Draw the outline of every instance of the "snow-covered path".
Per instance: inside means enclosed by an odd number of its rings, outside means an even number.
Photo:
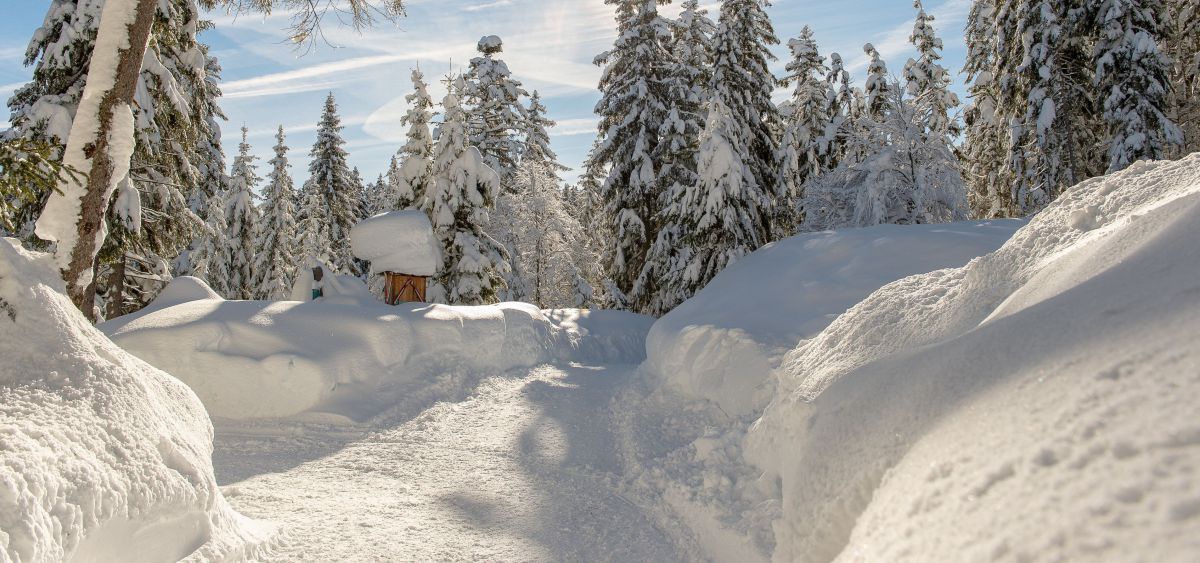
[[[439,403],[408,420],[358,436],[284,426],[284,432],[248,431],[218,424],[216,468],[230,502],[245,515],[282,524],[285,538],[278,560],[340,561],[417,560],[565,561],[664,561],[692,559],[695,552],[659,529],[650,517],[618,492],[620,465],[608,407],[614,393],[629,379],[635,367],[544,366],[483,379],[470,396],[461,401]]]

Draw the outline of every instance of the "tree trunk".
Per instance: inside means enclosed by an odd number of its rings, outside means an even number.
[[[133,142],[134,129],[129,121],[115,128],[114,118],[132,119],[132,107],[142,63],[149,39],[157,4],[157,0],[108,0],[103,12],[89,70],[89,79],[67,144],[65,161],[88,173],[84,185],[63,185],[63,195],[55,194],[42,216],[51,215],[45,226],[39,219],[38,235],[57,242],[56,257],[66,283],[68,295],[89,320],[95,320],[94,306],[90,299],[95,261],[106,234],[105,216],[114,188],[128,170],[129,162],[115,162],[111,152],[127,155]],[[123,29],[105,24],[104,17],[126,17],[129,24]],[[73,211],[75,220],[75,233],[64,233],[63,217],[70,217]],[[107,80],[108,66],[114,58],[117,62],[112,80]],[[132,17],[122,10],[132,9]]]
[[[127,265],[127,257],[123,252],[121,256],[112,267],[109,280],[109,290],[111,293],[108,297],[108,309],[106,313],[106,319],[113,319],[124,314],[124,305],[123,301],[124,293],[124,282]],[[94,294],[94,288],[95,284],[93,282],[92,289],[88,292]]]

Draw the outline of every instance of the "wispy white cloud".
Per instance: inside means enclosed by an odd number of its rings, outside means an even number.
[[[467,6],[462,9],[465,11],[472,12],[508,6],[512,4],[512,0],[496,0],[494,1],[481,3]]]
[[[885,33],[872,43],[884,60],[890,63],[889,71],[896,73],[902,71],[904,62],[898,58],[912,49],[909,40],[912,32],[915,18],[915,11],[908,20]],[[940,5],[926,11],[935,18],[933,26],[942,37],[952,34],[957,34],[970,10],[972,0],[947,0]],[[858,55],[848,61],[846,68],[853,73],[864,71],[870,63],[868,57],[860,51]]]
[[[590,134],[595,134],[597,130],[598,119],[595,117],[588,117],[584,118],[575,118],[558,120],[556,125],[551,132],[553,136],[570,136]]]
[[[24,58],[26,51],[26,47],[14,46],[4,46],[0,48],[0,60],[7,61],[11,61],[20,60]]]

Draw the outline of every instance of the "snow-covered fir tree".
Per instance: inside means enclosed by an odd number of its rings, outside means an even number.
[[[223,297],[234,298],[235,294],[230,284],[232,277],[226,251],[228,244],[227,238],[228,226],[225,213],[228,193],[222,188],[207,199],[206,204],[204,233],[194,241],[190,254],[190,275],[204,279],[213,290]]]
[[[677,261],[676,255],[682,220],[677,202],[682,197],[687,186],[693,186],[699,181],[697,158],[705,116],[704,104],[709,97],[712,82],[713,42],[716,26],[695,0],[683,3],[681,14],[672,24],[672,41],[670,48],[675,60],[667,76],[667,113],[660,127],[658,143],[651,157],[658,168],[657,180],[661,211],[655,221],[657,234],[651,242],[644,265],[627,298],[640,305],[640,311],[653,315],[662,315],[683,301],[677,293],[672,293],[664,283]]]
[[[322,116],[317,128],[317,138],[310,153],[309,178],[303,187],[303,197],[307,200],[310,194],[315,193],[320,197],[324,209],[322,214],[327,222],[329,266],[342,273],[357,274],[355,262],[350,250],[349,235],[351,229],[359,219],[360,191],[347,162],[347,154],[344,148],[345,142],[341,135],[342,126],[334,97],[331,92],[326,99]],[[308,214],[308,207],[304,206],[304,213]]]
[[[714,43],[714,65],[711,97],[728,109],[736,127],[720,134],[739,136],[736,145],[744,149],[743,158],[754,179],[754,183],[768,194],[765,200],[746,203],[764,206],[748,217],[770,221],[779,184],[775,168],[777,141],[774,134],[779,128],[779,115],[770,97],[777,83],[767,64],[775,58],[769,50],[771,46],[779,43],[765,9],[770,3],[765,0],[723,0]],[[761,230],[769,236],[770,224],[754,225],[753,230]]]
[[[965,141],[961,149],[963,174],[968,189],[971,217],[986,219],[1017,216],[1021,213],[1014,205],[1010,186],[1002,180],[1002,171],[998,165],[1007,159],[1009,138],[1006,124],[1002,123],[997,113],[998,81],[993,73],[996,55],[996,0],[976,0],[968,16],[966,31],[967,56],[963,71],[969,84],[968,90],[971,102],[964,110],[965,130]]]
[[[1184,144],[1176,153],[1183,155],[1200,150],[1200,0],[1167,0],[1166,29],[1168,51],[1173,63],[1171,69],[1171,119],[1183,130]]]
[[[520,136],[524,128],[525,110],[522,99],[529,96],[519,81],[513,77],[506,63],[497,56],[503,52],[503,42],[498,36],[490,35],[481,38],[477,44],[479,56],[472,58],[464,78],[466,84],[462,101],[468,120],[471,143],[478,148],[488,166],[498,173],[504,185],[515,172],[516,166],[524,149],[524,144]]]
[[[366,210],[365,217],[371,217],[395,209],[394,204],[391,199],[391,191],[387,180],[383,174],[380,174],[374,182],[366,185]]]
[[[271,169],[267,177],[268,183],[263,192],[262,220],[257,243],[256,270],[260,275],[260,282],[256,292],[257,299],[285,300],[290,294],[300,258],[296,247],[298,234],[296,221],[297,203],[293,180],[290,174],[284,130],[281,125],[277,132],[273,158],[269,162]]]
[[[459,95],[466,87],[461,78],[453,82],[442,103],[444,119],[439,127],[433,154],[432,183],[425,199],[425,209],[430,218],[436,235],[441,240],[443,264],[430,285],[427,296],[430,301],[464,305],[475,305],[495,302],[503,286],[507,258],[501,245],[484,232],[488,209],[494,205],[499,191],[500,180],[498,174],[487,165],[478,149],[470,144],[467,127],[467,117],[459,102]]]
[[[886,63],[872,44],[868,43],[863,46],[864,53],[868,58],[867,74],[864,85],[865,105],[865,116],[878,122],[885,120],[893,96],[889,91],[892,86]]]
[[[949,90],[951,79],[949,71],[938,62],[942,59],[943,42],[936,34],[932,22],[936,19],[925,11],[920,0],[914,0],[914,6],[918,11],[910,41],[917,50],[918,55],[917,59],[909,59],[904,68],[905,90],[915,101],[918,112],[925,115],[927,122],[927,129],[931,134],[946,137],[955,137],[961,133],[961,128],[953,112],[959,105],[958,96]]]
[[[1171,76],[1172,87],[1171,96],[1171,118],[1181,129],[1184,135],[1184,144],[1177,153],[1186,154],[1200,150],[1200,0],[1168,0],[1166,28],[1168,52],[1173,62]]]
[[[708,109],[708,118],[702,137],[699,158],[700,182],[687,187],[677,203],[682,219],[676,267],[669,272],[666,284],[667,291],[685,299],[704,287],[713,277],[732,262],[753,251],[767,241],[765,210],[770,210],[770,195],[755,177],[746,138],[741,130],[743,126],[719,97],[714,97]]]
[[[670,50],[674,57],[675,65],[671,70],[676,80],[686,85],[692,91],[686,96],[671,95],[672,100],[681,99],[697,104],[696,113],[701,113],[712,78],[713,50],[713,38],[716,32],[716,25],[708,16],[707,10],[700,8],[698,0],[685,0],[681,5],[681,13],[671,24],[672,36]],[[699,124],[698,130],[703,124],[703,116],[698,116]]]
[[[405,144],[392,160],[388,173],[388,183],[392,209],[405,209],[413,207],[421,207],[431,180],[431,157],[434,143],[430,127],[433,104],[422,74],[419,69],[414,69],[411,74],[413,92],[405,96],[410,108],[402,120],[402,124],[408,127]]]
[[[230,189],[226,203],[226,220],[228,226],[225,255],[230,277],[228,283],[229,292],[227,297],[233,299],[255,299],[262,281],[260,271],[256,268],[260,230],[260,214],[255,202],[256,196],[255,189],[260,181],[254,161],[258,158],[251,153],[251,147],[247,140],[248,130],[244,125],[241,130],[242,136],[238,155],[234,160],[230,177]]]
[[[135,146],[126,189],[118,193],[108,213],[109,234],[100,253],[98,287],[121,312],[128,312],[150,301],[169,277],[160,264],[180,254],[201,228],[203,220],[190,210],[186,202],[199,187],[202,149],[197,145],[220,134],[209,126],[211,115],[221,116],[214,99],[220,93],[209,83],[218,69],[208,53],[207,47],[197,40],[197,33],[210,24],[202,21],[194,0],[159,1],[135,94]],[[58,147],[60,158],[82,96],[104,2],[92,0],[54,0],[26,53],[26,63],[33,65],[33,80],[15,92],[9,103],[13,128],[5,135],[49,142]],[[32,235],[32,221],[42,209],[48,191],[21,209],[15,234],[25,237]]]
[[[1138,160],[1165,158],[1183,144],[1182,131],[1169,119],[1170,61],[1158,45],[1167,36],[1161,19],[1168,13],[1163,0],[1089,0],[1088,6],[1096,38],[1095,51],[1095,80],[1108,137],[1107,168],[1109,172],[1121,170]]]
[[[830,56],[830,69],[826,76],[827,88],[833,95],[828,97],[825,113],[830,117],[824,131],[818,141],[825,167],[831,168],[837,166],[845,155],[848,142],[851,135],[850,129],[854,115],[854,91],[849,72],[845,69],[843,60],[839,53],[833,52]]]
[[[835,94],[823,77],[828,71],[820,54],[811,29],[806,25],[798,36],[787,43],[793,59],[786,65],[786,74],[780,83],[792,86],[792,96],[780,108],[783,130],[778,159],[779,179],[783,198],[778,206],[788,212],[782,213],[777,210],[777,216],[783,217],[778,226],[778,236],[792,235],[803,220],[803,210],[800,205],[804,195],[804,187],[825,168],[825,158],[821,146],[821,137],[830,125],[829,101]]]
[[[624,296],[636,293],[642,301],[629,304],[634,309],[643,310],[648,293],[634,288],[644,269],[649,248],[658,235],[658,221],[662,203],[659,167],[654,158],[661,130],[669,110],[671,55],[670,51],[671,27],[658,13],[655,2],[644,0],[606,0],[606,4],[615,5],[617,12],[617,36],[612,49],[596,57],[595,63],[603,67],[600,83],[601,98],[594,109],[600,118],[598,138],[584,167],[595,174],[605,171],[600,190],[605,207],[601,217],[610,223],[607,228],[612,234],[610,247],[603,253],[607,274],[612,283],[607,294],[616,300],[610,304],[621,306],[628,303]]]

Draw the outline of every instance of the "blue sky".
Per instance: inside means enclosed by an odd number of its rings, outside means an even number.
[[[404,141],[399,120],[406,110],[404,95],[410,91],[409,70],[417,64],[431,81],[452,70],[460,71],[474,54],[480,36],[498,34],[505,42],[504,60],[527,89],[540,91],[559,126],[551,131],[553,145],[565,165],[579,167],[595,135],[595,118],[592,113],[600,70],[591,64],[594,55],[609,48],[615,34],[611,9],[600,0],[408,0],[408,17],[395,23],[385,22],[359,33],[330,21],[325,24],[325,39],[300,52],[285,40],[288,14],[232,16],[221,12],[210,14],[217,27],[203,36],[223,65],[224,108],[230,120],[223,126],[226,151],[236,150],[238,130],[245,123],[264,175],[276,126],[282,124],[288,135],[294,174],[299,184],[307,175],[307,157],[325,94],[332,91],[338,100],[351,160],[369,181],[386,169],[389,158]],[[860,83],[865,65],[862,43],[873,42],[897,75],[912,54],[907,41],[915,12],[909,0],[779,0],[768,10],[781,41],[797,35],[804,24],[812,27],[823,55],[839,51]],[[0,100],[30,77],[21,60],[28,39],[42,21],[48,0],[22,0],[10,3],[0,24]],[[934,25],[946,44],[945,61],[958,81],[963,59],[962,28],[971,0],[926,0],[926,9],[938,18]],[[774,69],[779,73],[786,62],[785,46],[779,45]],[[436,83],[432,93],[439,101],[445,90]],[[673,16],[679,8],[667,5],[662,11]],[[715,20],[718,2],[706,6]]]

